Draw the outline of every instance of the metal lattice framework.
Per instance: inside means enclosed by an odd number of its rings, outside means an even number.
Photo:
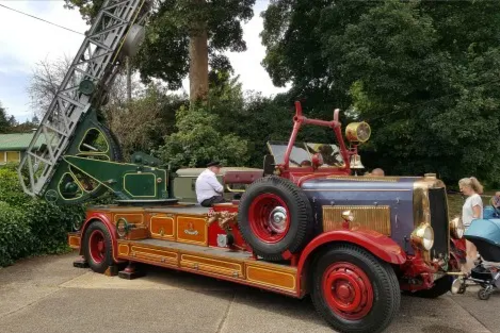
[[[96,100],[96,96],[112,83],[120,64],[119,57],[127,37],[134,23],[142,21],[147,15],[144,11],[145,0],[106,0],[95,19],[82,44],[36,132],[18,169],[19,176],[24,190],[29,196],[42,195],[44,187],[49,181],[69,144],[81,118],[89,109]],[[90,89],[86,91],[80,87],[81,81],[85,81]],[[22,174],[24,170],[29,176],[29,184],[25,183]],[[40,149],[35,150],[38,145]]]

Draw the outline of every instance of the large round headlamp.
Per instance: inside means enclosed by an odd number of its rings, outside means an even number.
[[[462,219],[458,217],[456,217],[450,221],[450,230],[452,237],[457,238],[455,239],[460,239],[464,236],[465,230]]]
[[[368,123],[364,122],[356,122],[348,124],[346,128],[346,137],[349,142],[364,143],[370,138],[371,133],[371,129]]]
[[[422,224],[414,230],[411,236],[411,240],[414,245],[424,250],[429,251],[433,247],[434,241],[434,231],[430,225],[425,223],[426,224]]]

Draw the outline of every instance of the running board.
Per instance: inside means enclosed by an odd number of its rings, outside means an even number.
[[[299,289],[297,285],[297,268],[286,265],[272,263],[254,259],[248,252],[234,251],[226,249],[200,246],[156,239],[130,240],[120,239],[118,243],[118,258],[126,260],[185,271],[256,287],[292,296],[299,297]]]

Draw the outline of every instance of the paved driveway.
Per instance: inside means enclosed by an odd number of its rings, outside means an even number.
[[[29,259],[7,268],[0,269],[0,333],[70,333],[74,332],[105,333],[120,332],[147,333],[151,332],[166,333],[283,333],[294,332],[320,333],[333,332],[316,314],[309,299],[297,300],[252,288],[176,271],[150,268],[146,277],[131,281],[95,274],[86,269],[73,268],[72,263],[78,256],[74,253],[66,255]],[[494,294],[489,301],[479,301],[476,296],[477,289],[470,288],[467,294],[458,296],[447,295],[436,300],[426,300],[403,296],[400,314],[386,332],[461,333],[500,332],[500,294]]]

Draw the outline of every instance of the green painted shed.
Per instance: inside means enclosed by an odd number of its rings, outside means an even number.
[[[20,161],[26,152],[35,133],[33,130],[33,132],[25,133],[0,134],[0,164],[13,163],[20,162]],[[44,140],[42,135],[33,149],[38,149]]]

